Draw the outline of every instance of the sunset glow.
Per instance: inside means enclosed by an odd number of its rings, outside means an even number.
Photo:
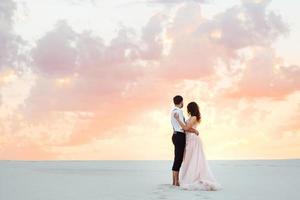
[[[173,160],[172,130],[169,113],[173,105],[172,97],[180,93],[184,98],[184,112],[187,117],[186,106],[190,101],[196,101],[199,105],[203,119],[199,131],[203,140],[208,159],[277,159],[300,158],[300,60],[299,56],[300,26],[299,20],[300,14],[291,0],[283,2],[279,0],[252,0],[230,1],[226,4],[216,1],[198,1],[176,0],[167,2],[160,0],[131,1],[63,0],[1,0],[0,5],[0,159],[45,160],[57,159],[152,160]]]

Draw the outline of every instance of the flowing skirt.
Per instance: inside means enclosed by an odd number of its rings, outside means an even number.
[[[200,137],[192,133],[186,133],[186,145],[183,162],[179,172],[179,177],[180,187],[184,189],[191,190],[208,190],[208,191],[221,189],[221,186],[216,180],[210,169],[204,153],[203,148],[202,141]]]

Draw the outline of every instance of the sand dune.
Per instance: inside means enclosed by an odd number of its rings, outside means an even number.
[[[112,199],[123,200],[141,199],[145,200],[150,199],[170,199],[175,200],[180,199],[191,200],[195,199],[218,200],[284,200],[282,199],[295,200],[300,199],[300,160],[260,160],[238,161],[209,161],[212,169],[216,177],[223,186],[223,190],[214,192],[202,191],[186,191],[170,185],[171,161],[12,161],[2,160],[0,163],[0,200],[108,200]]]

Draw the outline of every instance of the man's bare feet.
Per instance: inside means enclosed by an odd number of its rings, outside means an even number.
[[[173,185],[175,186],[179,186],[179,171],[173,171]]]
[[[172,185],[175,186],[176,184],[176,174],[173,170],[173,178],[172,176],[173,180]]]

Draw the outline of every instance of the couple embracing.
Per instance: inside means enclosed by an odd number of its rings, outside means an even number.
[[[201,121],[201,115],[198,104],[194,102],[190,102],[187,106],[187,110],[189,117],[186,121],[183,112],[181,109],[183,106],[183,96],[178,95],[173,98],[174,107],[171,112],[171,122],[173,129],[172,141],[174,145],[174,160],[172,168],[173,174],[173,186],[179,186],[184,189],[191,190],[217,190],[222,188],[216,180],[209,167],[204,153],[202,141],[197,128]]]

